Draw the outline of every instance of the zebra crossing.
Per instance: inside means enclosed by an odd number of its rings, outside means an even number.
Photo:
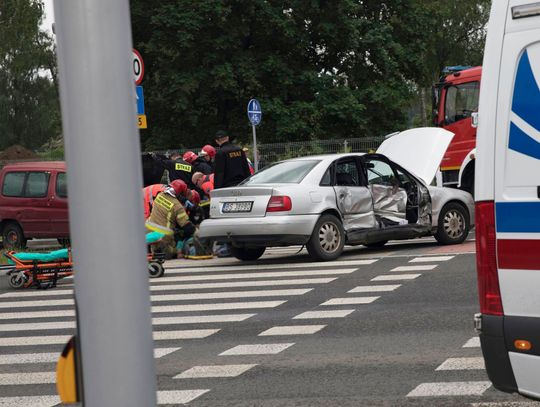
[[[225,266],[195,266],[167,269],[165,277],[150,281],[155,359],[159,359],[176,352],[181,352],[184,341],[201,340],[217,335],[226,325],[248,321],[262,312],[268,312],[295,298],[303,296],[324,285],[335,281],[377,261],[376,258],[322,263],[275,264],[252,266],[241,265]],[[75,331],[75,317],[72,280],[66,278],[55,289],[43,290],[10,291],[0,294],[0,406],[56,406],[59,402],[55,388],[55,366],[62,348]],[[236,377],[256,367],[258,363],[242,364],[236,363],[231,359],[243,355],[276,355],[294,346],[294,342],[273,341],[269,343],[257,343],[257,339],[309,335],[324,329],[326,325],[284,325],[267,328],[252,339],[255,343],[240,343],[215,355],[216,365],[196,366],[176,372],[171,378],[179,383],[179,390],[159,390],[157,395],[159,404],[179,405],[190,402],[212,389],[189,389],[189,378]],[[316,318],[343,318],[355,310],[321,311],[301,312],[296,319],[306,321]]]

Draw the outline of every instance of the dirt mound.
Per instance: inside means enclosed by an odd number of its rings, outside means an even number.
[[[20,145],[14,145],[9,147],[0,153],[0,161],[7,161],[28,160],[40,158],[37,154],[30,150]]]

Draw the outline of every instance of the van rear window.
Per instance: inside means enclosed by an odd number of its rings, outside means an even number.
[[[2,189],[2,195],[10,197],[23,197],[23,192],[24,182],[26,174],[25,172],[12,172],[6,174],[4,178],[4,183]]]

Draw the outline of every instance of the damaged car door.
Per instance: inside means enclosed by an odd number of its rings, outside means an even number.
[[[376,225],[371,195],[359,162],[358,158],[352,156],[343,158],[334,163],[334,179],[333,186],[336,196],[337,206],[342,215],[344,228],[346,232],[358,229],[373,229]]]

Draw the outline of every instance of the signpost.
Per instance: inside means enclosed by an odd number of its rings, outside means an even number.
[[[258,157],[256,137],[256,126],[259,125],[262,119],[262,112],[260,103],[255,99],[251,99],[248,104],[247,110],[248,118],[252,125],[253,141],[253,151],[254,163],[255,171],[258,171]]]
[[[147,127],[146,114],[145,116],[144,98],[143,87],[141,86],[136,86],[137,109],[137,122],[139,129],[146,129]]]

